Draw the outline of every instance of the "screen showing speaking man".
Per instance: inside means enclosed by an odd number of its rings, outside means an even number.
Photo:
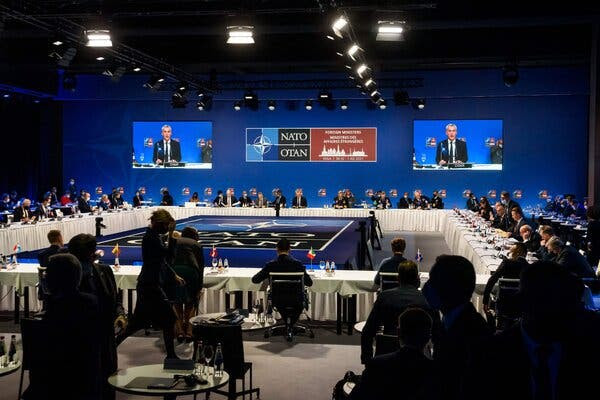
[[[213,141],[212,136],[212,122],[200,121],[142,121],[133,123],[133,159],[132,164],[133,168],[174,168],[207,169],[212,168]]]
[[[502,133],[502,120],[414,120],[414,139],[413,170],[440,170],[463,169],[486,170],[502,170],[502,162],[503,139]]]

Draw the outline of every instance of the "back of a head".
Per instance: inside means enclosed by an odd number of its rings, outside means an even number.
[[[398,282],[402,285],[406,285],[413,286],[417,288],[420,286],[420,281],[417,264],[414,261],[408,260],[401,262],[398,266]]]
[[[81,281],[82,273],[81,263],[79,261],[75,256],[71,254],[62,253],[50,257],[48,263],[46,271],[46,278],[47,286],[51,296],[62,296],[74,293],[78,290]]]
[[[152,223],[163,224],[168,225],[169,223],[174,221],[174,219],[171,214],[167,210],[163,209],[159,209],[154,211],[151,215],[150,220]]]
[[[47,235],[48,242],[51,244],[57,244],[62,241],[62,235],[60,230],[50,230]]]
[[[451,309],[462,304],[470,302],[471,297],[475,287],[476,276],[472,263],[464,257],[455,255],[440,255],[436,260],[430,272],[429,276],[428,285],[436,292],[439,302],[439,306],[442,311]],[[435,305],[429,304],[433,307]]]
[[[558,251],[562,250],[565,246],[565,245],[561,239],[557,236],[554,236],[548,240],[547,244],[547,248],[552,251]]]
[[[290,243],[288,239],[284,238],[283,238],[279,240],[276,246],[278,252],[289,252],[290,250]]]
[[[93,235],[87,234],[77,234],[69,241],[68,246],[69,253],[75,256],[81,262],[89,261],[93,256],[96,249],[97,244],[96,239]]]
[[[522,307],[524,322],[530,334],[536,336],[535,340],[552,340],[558,338],[570,329],[572,319],[582,307],[581,297],[583,288],[581,281],[564,267],[554,262],[548,261],[540,261],[531,265],[521,272],[519,295]]]
[[[199,238],[198,232],[196,228],[190,226],[186,226],[181,232],[181,236],[185,238],[189,238],[191,239],[198,240]]]
[[[421,351],[430,340],[433,322],[431,317],[427,312],[420,308],[412,307],[407,309],[399,316],[398,325],[398,333],[402,345],[413,347]]]
[[[391,247],[393,252],[396,253],[402,253],[404,252],[406,247],[406,240],[400,237],[395,237],[391,242]]]
[[[515,260],[520,257],[525,257],[527,254],[528,249],[526,244],[521,242],[516,242],[518,243],[515,243],[510,251],[511,257],[511,259],[515,259]]]

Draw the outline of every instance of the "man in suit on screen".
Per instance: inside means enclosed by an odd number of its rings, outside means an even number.
[[[172,133],[172,128],[168,125],[163,125],[161,131],[162,140],[155,141],[153,155],[153,162],[158,165],[162,165],[171,162],[181,162],[181,154],[180,143],[171,139]]]
[[[436,153],[436,163],[441,166],[449,164],[459,164],[466,163],[468,159],[467,150],[467,146],[465,141],[456,139],[457,133],[457,126],[451,123],[446,126],[446,130],[445,132],[447,139],[439,142]]]

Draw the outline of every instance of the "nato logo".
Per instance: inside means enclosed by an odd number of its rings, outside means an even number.
[[[373,196],[374,192],[374,190],[369,188],[370,189],[366,189],[365,192],[366,196],[370,197]]]
[[[437,145],[437,139],[434,137],[427,137],[426,140],[425,146],[431,148],[435,148]]]
[[[491,147],[495,146],[496,142],[496,139],[493,137],[489,137],[485,139],[485,143],[486,147]]]
[[[123,194],[124,194],[124,188],[121,186],[117,188],[118,193]]]
[[[320,188],[318,191],[318,196],[321,197],[326,197],[327,195],[327,193],[326,188]]]
[[[466,138],[464,137],[460,137],[457,139],[466,143]]]
[[[206,144],[206,142],[204,138],[201,138],[197,139],[197,147],[200,148],[204,147]]]
[[[440,189],[439,188],[438,193],[441,198],[446,198],[447,194],[447,190],[445,189]]]
[[[144,138],[144,147],[152,148],[153,146],[153,139],[151,138]]]
[[[548,199],[550,197],[548,191],[549,190],[542,190],[538,193],[538,197],[541,199]]]
[[[273,188],[271,193],[272,193],[273,196],[275,196],[277,191],[278,191],[281,189],[277,187],[275,188]]]
[[[497,197],[497,191],[493,189],[487,192],[488,197],[494,199]]]
[[[389,196],[392,197],[396,197],[398,196],[398,192],[397,189],[390,189],[389,192]]]
[[[190,194],[190,188],[186,186],[187,187],[183,187],[181,193],[183,194],[181,195],[186,195],[186,196]]]
[[[523,194],[523,191],[519,189],[517,191],[516,189],[513,193],[514,198],[519,199],[521,199]]]
[[[102,186],[99,186],[95,188],[95,193],[97,194],[101,194],[103,193],[103,189]]]
[[[211,196],[213,193],[213,191],[211,187],[206,187],[204,190],[204,194],[207,196]]]
[[[248,128],[246,131],[246,161],[278,161],[278,155],[275,147],[278,143],[278,129],[274,128]]]
[[[251,187],[253,188],[250,188],[249,192],[250,196],[257,196],[257,189],[255,187]]]
[[[143,187],[139,187],[138,190],[141,193],[139,194],[145,195],[146,193],[146,187],[142,186]]]
[[[168,187],[161,187],[160,189],[160,193],[162,194],[166,191],[168,191]]]
[[[468,198],[472,192],[471,191],[470,189],[466,189],[462,192],[462,196],[465,198]]]

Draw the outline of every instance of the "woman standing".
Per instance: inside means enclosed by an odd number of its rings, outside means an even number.
[[[183,343],[184,337],[186,342],[191,342],[192,338],[192,330],[188,320],[192,317],[196,315],[203,283],[204,261],[203,250],[202,246],[198,243],[199,238],[197,230],[192,227],[185,227],[181,233],[181,237],[177,239],[175,260],[173,264],[173,268],[176,274],[180,276],[185,280],[186,284],[176,288],[175,295],[174,305],[177,318],[175,329],[178,341]]]

